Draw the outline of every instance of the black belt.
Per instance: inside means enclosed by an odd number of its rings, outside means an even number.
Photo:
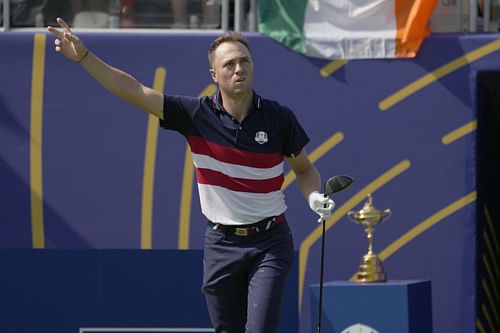
[[[212,229],[222,231],[227,234],[240,236],[244,237],[248,236],[252,236],[258,233],[266,231],[278,224],[285,221],[285,217],[284,213],[274,217],[267,218],[255,223],[247,225],[236,226],[228,225],[224,225],[210,221],[208,221],[208,224]]]

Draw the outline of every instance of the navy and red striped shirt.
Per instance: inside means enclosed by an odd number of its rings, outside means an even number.
[[[284,156],[294,156],[300,153],[309,140],[308,136],[298,122],[291,110],[274,101],[264,99],[254,93],[253,107],[241,123],[224,110],[220,102],[220,93],[199,98],[181,96],[164,96],[164,119],[159,121],[161,127],[177,131],[185,136],[191,149],[193,161],[196,171],[202,213],[211,221],[229,225],[240,225],[254,223],[267,217],[279,215],[287,209],[281,189],[284,179]]]

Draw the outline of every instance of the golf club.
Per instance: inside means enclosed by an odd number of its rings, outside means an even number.
[[[326,197],[339,192],[345,189],[351,185],[353,181],[352,177],[344,175],[338,175],[332,177],[325,183],[324,188],[324,196]],[[319,302],[318,317],[317,328],[317,332],[320,333],[321,331],[322,310],[323,294],[323,285],[324,263],[324,252],[326,221],[322,219],[322,236],[321,247],[320,270],[320,281]],[[325,206],[326,209],[326,203]]]

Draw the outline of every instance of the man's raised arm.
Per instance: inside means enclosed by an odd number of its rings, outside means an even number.
[[[163,94],[143,85],[130,75],[105,63],[95,55],[89,51],[82,41],[72,32],[70,28],[63,19],[59,18],[57,20],[62,30],[49,26],[47,30],[56,36],[55,43],[55,48],[56,52],[63,54],[65,57],[83,66],[84,69],[108,90],[117,96],[134,105],[158,117],[163,119]]]

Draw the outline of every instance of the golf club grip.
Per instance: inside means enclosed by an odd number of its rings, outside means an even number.
[[[323,223],[327,221],[321,217],[320,218],[318,221],[318,224],[321,220]],[[327,208],[327,203],[324,203],[324,208]],[[325,198],[329,197],[325,194],[323,194],[324,198]]]

